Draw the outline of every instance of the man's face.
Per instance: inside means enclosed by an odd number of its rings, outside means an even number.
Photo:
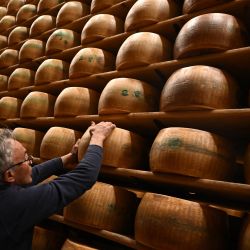
[[[28,184],[32,182],[32,169],[30,163],[27,159],[28,155],[26,150],[21,143],[15,140],[11,139],[12,148],[13,150],[12,161],[13,165],[18,164],[14,168],[10,169],[13,173],[13,176],[15,180],[14,183],[19,185],[23,185]]]

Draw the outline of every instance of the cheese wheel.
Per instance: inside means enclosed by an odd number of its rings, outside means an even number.
[[[119,113],[142,112],[150,112],[158,110],[158,103],[160,95],[158,90],[154,87],[145,82],[138,80],[130,78],[116,78],[109,81],[103,90],[101,94],[98,106],[98,114],[114,114]]]
[[[78,243],[72,240],[68,239],[67,239],[64,243],[61,249],[62,250],[98,250],[97,248],[93,248],[88,246],[84,244]]]
[[[123,33],[124,30],[123,25],[124,27],[124,22],[120,19],[112,15],[108,14],[98,14],[93,16],[92,16],[84,26],[82,30],[81,37],[81,43],[83,44],[92,42],[103,39],[107,37],[109,37],[114,36],[118,34]]]
[[[13,137],[18,141],[26,148],[27,152],[27,154],[37,157],[39,157],[40,151],[40,147],[44,133],[33,129],[17,127],[13,130]]]
[[[174,17],[179,14],[179,10],[178,5],[175,1],[169,0],[139,0],[135,2],[135,3],[130,9],[126,17],[125,22],[125,31],[130,31],[138,29],[142,27],[148,26]]]
[[[16,20],[15,16],[7,15],[5,15],[5,16],[1,18],[0,23],[0,32],[4,32],[8,30],[10,28],[15,25],[16,21]]]
[[[64,4],[59,11],[56,18],[56,26],[59,27],[63,26],[85,16],[87,16],[90,12],[90,6],[84,3],[82,3],[78,1],[69,1]]]
[[[232,166],[234,162],[234,154],[231,143],[224,138],[216,134],[196,129],[176,127],[171,127],[160,130],[152,145],[150,152],[150,167],[153,172],[157,172],[172,173],[197,177],[204,178],[222,180],[229,179],[231,176],[233,171]]]
[[[12,15],[16,15],[19,9],[25,4],[25,0],[9,0],[7,6],[7,13]]]
[[[0,19],[6,15],[7,13],[7,8],[2,6],[1,4],[0,9]]]
[[[55,26],[56,18],[54,16],[48,15],[42,15],[38,17],[37,17],[31,25],[29,33],[29,36],[32,37],[37,36],[49,30],[51,30],[56,27]]]
[[[127,130],[119,128],[115,128],[109,136],[104,142],[104,148],[105,148],[103,157],[102,164],[110,167],[121,168],[138,169],[145,168],[146,166],[148,151],[148,143],[144,138],[137,134]],[[90,139],[90,135],[88,129],[81,138],[78,149],[78,160],[82,159],[85,153],[89,143]]]
[[[18,64],[18,51],[13,49],[5,49],[0,55],[0,68],[4,68],[12,66]]]
[[[118,3],[123,2],[123,0],[107,0],[103,1],[97,0],[92,0],[91,3],[91,5],[90,10],[91,8],[91,13],[96,13],[103,10],[113,6],[114,5]]]
[[[0,49],[2,49],[6,47],[7,47],[7,37],[2,35],[0,35]]]
[[[62,0],[40,0],[37,6],[37,12],[40,13],[44,12],[55,7],[61,3],[62,3]]]
[[[67,154],[71,152],[72,148],[78,139],[81,137],[82,133],[78,131],[76,131],[72,129],[60,127],[51,127],[46,133],[44,137],[43,138],[40,149],[40,158],[44,160],[48,160],[53,158],[62,156]]]
[[[198,250],[202,249],[207,250],[224,250],[228,249],[228,218],[226,213],[217,209],[194,202],[164,195],[150,193],[146,193],[143,197],[140,203],[136,214],[135,225],[135,240],[145,246],[154,249],[169,250],[185,250],[187,249]]]
[[[238,19],[231,15],[222,13],[208,13],[193,18],[186,23],[184,25],[181,29],[176,38],[174,46],[174,59],[177,59],[215,52],[220,52],[245,46],[247,45],[246,33],[247,33],[246,29],[243,25]]]
[[[23,101],[21,108],[20,115],[21,118],[30,118],[45,117],[49,117],[53,116],[54,106],[54,102],[55,104],[56,97],[50,94],[42,92],[37,91],[33,91],[28,94]]]
[[[22,6],[18,11],[16,15],[16,23],[18,24],[24,22],[28,20],[32,17],[36,15],[36,5],[30,4],[26,4]]]
[[[97,48],[83,48],[75,55],[70,64],[69,71],[69,77],[70,79],[88,76],[89,75],[111,71],[114,69],[115,59],[114,55],[111,53],[107,51]]]
[[[23,68],[16,68],[11,74],[8,80],[8,90],[12,90],[21,88],[33,85],[34,81],[35,72],[29,69]]]
[[[80,45],[80,35],[77,33],[71,30],[67,29],[58,29],[52,33],[48,39],[46,45],[46,54],[50,54],[63,51],[67,49],[75,47],[79,45]]]
[[[60,116],[75,116],[82,115],[97,114],[98,102],[100,94],[97,92],[93,90],[81,87],[68,87],[63,90],[58,96],[55,103],[54,114],[55,117]]]
[[[110,231],[120,233],[128,233],[132,231],[134,224],[134,218],[136,210],[137,203],[137,199],[135,194],[124,189],[107,184],[99,182],[97,182],[91,189],[86,192],[82,196],[71,203],[64,208],[64,219],[71,222]]]
[[[211,109],[216,109],[237,108],[237,85],[233,78],[226,72],[214,67],[201,65],[196,65],[179,69],[172,74],[168,79],[161,93],[160,106],[160,111],[179,110],[188,110]]]
[[[35,75],[35,85],[38,85],[52,82],[57,81],[64,80],[62,79],[67,79],[68,77],[69,64],[68,63],[58,59],[48,59],[42,62],[38,68]]]
[[[28,39],[22,46],[20,49],[19,54],[19,61],[20,63],[33,60],[41,57],[44,56],[45,44],[43,41],[35,39]]]
[[[0,91],[6,91],[8,87],[8,76],[4,75],[1,74],[0,77]]]
[[[17,27],[13,29],[10,33],[8,37],[8,45],[11,46],[15,45],[26,40],[28,38],[28,34],[29,30],[27,27],[21,26],[17,26]]]
[[[22,102],[22,100],[14,97],[10,97],[6,96],[0,99],[0,119],[18,118],[20,114],[20,110]]]
[[[136,67],[143,66],[158,62],[170,60],[172,51],[172,46],[170,42],[164,37],[155,33],[149,32],[139,32],[134,34],[133,34],[126,39],[123,43],[118,51],[116,59],[116,69],[119,70]]]

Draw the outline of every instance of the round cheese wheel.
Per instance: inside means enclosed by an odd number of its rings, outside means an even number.
[[[0,91],[6,91],[8,87],[8,76],[4,75],[1,74],[0,77]]]
[[[55,117],[60,116],[75,116],[82,115],[97,114],[98,103],[100,94],[97,92],[93,90],[81,87],[67,87],[59,94],[57,98],[55,103],[54,114]]]
[[[13,49],[5,49],[0,55],[0,68],[4,68],[12,66],[18,64],[18,51]]]
[[[61,3],[62,3],[62,0],[40,0],[37,6],[37,12],[40,13],[44,12],[55,7]]]
[[[27,27],[22,26],[18,26],[14,28],[10,33],[8,37],[8,45],[11,46],[15,45],[26,40],[28,38],[29,30]]]
[[[7,8],[2,6],[1,4],[0,9],[0,19],[6,15],[7,13]]]
[[[25,0],[9,0],[7,6],[7,13],[11,15],[16,15],[19,9],[25,4]]]
[[[1,18],[0,23],[0,32],[4,32],[8,30],[10,28],[15,25],[16,21],[16,20],[15,16],[7,15],[5,15],[5,16]]]
[[[171,43],[164,37],[155,33],[149,32],[140,32],[133,34],[126,39],[123,43],[118,51],[116,59],[116,69],[119,70],[136,67],[143,66],[158,62],[165,61],[169,60],[172,52]]]
[[[16,23],[20,23],[24,22],[28,20],[32,17],[36,15],[37,11],[36,10],[36,5],[30,4],[26,4],[22,6],[18,11],[16,15]]]
[[[64,243],[61,249],[62,250],[98,250],[97,248],[93,248],[88,246],[84,244],[79,243],[69,239],[67,239]]]
[[[228,179],[231,177],[233,169],[232,168],[234,161],[234,154],[231,143],[226,139],[216,134],[196,129],[176,127],[171,127],[160,130],[152,145],[150,152],[150,167],[153,172],[157,172],[172,173],[197,177],[204,178],[222,180]]]
[[[2,35],[0,35],[0,49],[2,49],[6,47],[7,47],[7,37]]]
[[[91,8],[91,13],[96,13],[103,10],[113,6],[114,5],[118,3],[123,2],[123,0],[107,0],[103,1],[97,0],[92,0],[91,3],[91,5],[90,10]]]
[[[14,97],[10,97],[6,96],[0,99],[0,119],[18,118],[20,114],[20,110],[22,102],[22,100]]]

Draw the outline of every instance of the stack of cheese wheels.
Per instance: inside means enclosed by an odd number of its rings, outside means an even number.
[[[62,231],[46,228],[35,226],[33,235],[32,244],[32,250],[57,250],[61,249],[62,246],[65,240],[66,236]]]
[[[249,143],[246,149],[244,163],[244,174],[246,183],[250,184],[250,143]]]
[[[28,94],[25,98],[22,103],[20,114],[21,119],[22,118],[30,118],[45,117],[49,117],[53,116],[54,108],[54,104],[56,100],[56,97],[50,94],[42,92],[37,91],[33,91]]]
[[[103,39],[104,38],[113,36],[124,32],[124,22],[120,19],[112,15],[108,14],[98,14],[93,16],[92,16],[84,26],[82,30],[81,37],[81,43],[83,44]]]
[[[51,30],[56,27],[55,26],[56,18],[54,16],[48,15],[42,15],[35,19],[35,20],[32,24],[29,31],[29,36],[32,37],[37,36],[49,30]]]
[[[62,250],[98,250],[97,248],[93,248],[89,246],[79,243],[69,239],[67,239],[64,243],[61,249]]]
[[[249,212],[248,214],[244,219],[240,233],[238,248],[236,249],[241,250],[246,250],[250,249],[250,217]]]
[[[23,26],[17,26],[17,27],[13,29],[10,33],[8,37],[8,45],[11,46],[15,45],[27,39],[28,37],[28,28]]]
[[[6,15],[7,13],[7,8],[1,5],[0,8],[0,19]]]
[[[161,21],[169,19],[179,14],[178,7],[179,7],[175,1],[169,0],[139,0],[135,2],[135,3],[131,8],[128,13],[126,17],[125,24],[125,31],[129,31],[138,29],[139,28],[151,25]]]
[[[161,94],[160,107],[160,111],[178,110],[213,109],[235,108],[237,105],[237,85],[231,76],[224,71],[210,66],[196,65],[182,68],[174,72],[166,82]]]
[[[100,95],[99,93],[93,90],[87,88],[79,87],[68,87],[63,90],[58,96],[55,103],[54,114],[55,117],[60,116],[76,116],[80,115],[97,114],[99,97]]]
[[[22,6],[18,11],[16,15],[16,22],[17,24],[22,23],[26,21],[36,15],[37,11],[36,9],[36,5],[30,4],[26,4]]]
[[[173,173],[203,178],[223,180],[231,178],[232,170],[232,166],[234,162],[234,154],[231,143],[226,139],[218,135],[204,131],[195,129],[178,127],[171,127],[160,130],[156,137],[151,148],[150,155],[150,167],[153,172]]]
[[[104,143],[104,149],[105,147],[102,163],[103,165],[112,167],[121,168],[138,169],[145,168],[148,152],[148,143],[144,138],[137,134],[127,130],[119,128],[115,128],[109,136]],[[85,153],[89,143],[90,139],[90,134],[88,129],[83,135],[80,141],[78,149],[78,160],[82,159]]]
[[[10,28],[15,25],[16,21],[15,20],[15,16],[7,15],[3,17],[2,17],[0,21],[0,32],[3,32],[9,29]]]
[[[69,64],[66,62],[59,59],[48,59],[42,62],[38,68],[35,75],[35,85],[38,85],[52,82],[57,81],[63,80],[68,78]]]
[[[216,5],[218,5],[232,0],[184,0],[183,7],[183,14],[186,14],[199,11],[200,10],[207,9]]]
[[[18,51],[13,49],[5,49],[0,55],[0,68],[4,68],[12,66],[18,64]]]
[[[115,59],[114,55],[111,53],[102,49],[96,48],[83,48],[75,55],[70,64],[69,71],[69,78],[75,78],[84,77],[89,75],[111,71],[114,69]]]
[[[223,51],[231,49],[242,47],[246,45],[246,30],[242,23],[233,16],[228,14],[220,13],[208,13],[193,18],[186,23],[181,29],[175,41],[174,48],[174,58],[176,59],[198,55],[203,54]]]
[[[174,250],[185,250],[187,249],[198,250],[202,249],[207,250],[224,250],[228,249],[228,220],[227,215],[225,212],[194,202],[173,197],[150,193],[146,193],[140,203],[136,214],[135,225],[135,237],[136,241],[152,249],[158,249],[165,250],[169,249]]]
[[[61,3],[62,3],[62,0],[40,0],[37,6],[37,12],[40,13],[44,12],[48,10],[52,9]]]
[[[46,133],[44,137],[43,138],[40,149],[40,158],[46,160],[65,155],[71,152],[72,148],[78,139],[81,137],[82,133],[78,131],[76,131],[72,129],[61,127],[51,127]]]
[[[128,78],[117,78],[108,82],[101,94],[98,107],[98,114],[112,114],[119,113],[142,112],[158,111],[159,92],[157,89],[145,82],[139,80]]]
[[[121,46],[117,54],[116,61],[116,69],[119,70],[136,67],[143,66],[158,62],[165,61],[169,60],[172,55],[172,46],[170,42],[164,37],[158,34],[150,32],[139,32],[134,34],[133,34],[126,39]]]
[[[26,149],[27,150],[27,154],[32,155],[36,157],[39,157],[40,155],[40,147],[44,134],[44,133],[33,129],[17,127],[13,130],[13,135],[15,139],[21,143]]]
[[[19,9],[25,4],[25,0],[9,0],[7,6],[7,13],[11,15],[16,15]]]
[[[92,0],[91,3],[91,8],[90,6],[91,13],[96,13],[113,6],[114,5],[118,3],[123,2],[123,0],[107,0],[103,1],[97,0]]]
[[[21,88],[33,85],[34,82],[35,72],[29,69],[23,68],[16,68],[11,74],[8,80],[8,90],[18,89]]]
[[[22,102],[22,100],[14,97],[10,97],[6,96],[0,99],[0,119],[18,118],[20,114],[20,110]]]
[[[67,49],[80,45],[80,35],[77,33],[71,30],[67,29],[57,29],[51,34],[47,41],[46,46],[46,54],[49,54],[66,50]]]
[[[7,90],[8,86],[8,76],[4,75],[0,75],[0,91],[4,91]]]
[[[81,197],[74,201],[64,208],[64,219],[68,221],[110,231],[120,233],[131,233],[134,225],[134,218],[137,206],[137,198],[135,194],[124,189],[107,184],[103,183],[97,182],[90,190],[84,193]]]
[[[69,1],[64,4],[59,11],[56,18],[56,26],[59,27],[63,26],[85,16],[87,16],[90,12],[90,6],[84,3],[85,2],[75,1]]]
[[[27,61],[31,61],[37,58],[43,57],[45,48],[45,44],[43,41],[35,39],[28,39],[22,46],[20,49],[19,54],[19,62],[21,63]]]
[[[2,35],[0,35],[0,49],[7,47],[7,37]]]

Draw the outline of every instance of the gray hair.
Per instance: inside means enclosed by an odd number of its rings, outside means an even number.
[[[12,132],[12,130],[8,129],[5,128],[5,129],[0,130],[0,180],[2,180],[2,175],[5,171],[11,167],[12,163],[12,150],[10,142],[10,139],[13,139]]]

